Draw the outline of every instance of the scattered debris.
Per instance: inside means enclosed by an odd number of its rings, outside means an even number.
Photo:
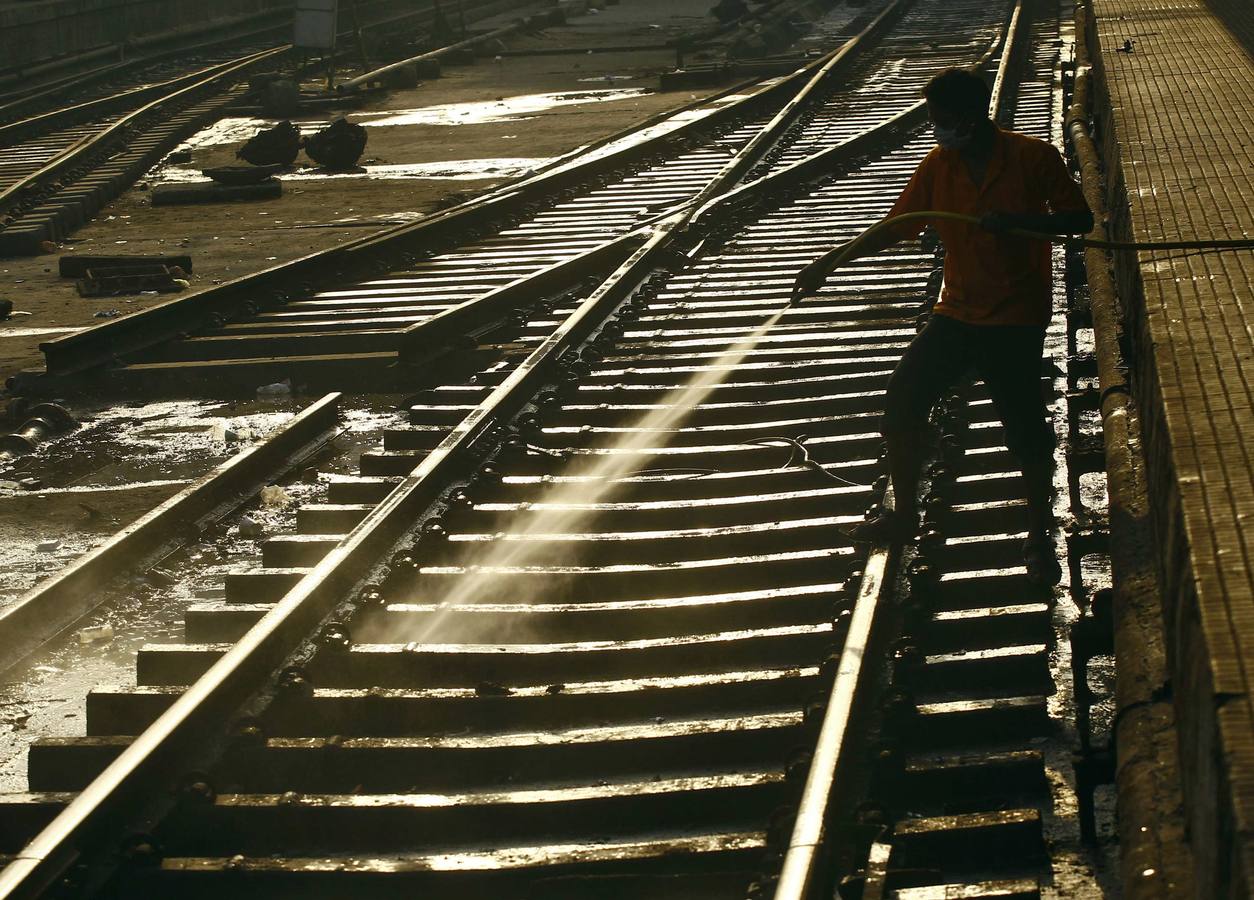
[[[165,162],[173,164],[183,164],[191,162],[192,158],[192,151],[189,149],[177,149],[166,155]]]
[[[119,310],[114,308],[114,309],[99,310],[93,314],[93,317],[98,318],[114,318],[122,314]]]
[[[1125,39],[1121,47],[1116,47],[1116,52],[1130,54],[1134,52],[1134,46],[1137,42],[1133,39]]]
[[[561,683],[555,683],[557,684],[552,684],[546,687],[545,694],[554,695],[561,693],[565,688],[565,684]]]
[[[290,121],[284,120],[271,128],[261,130],[246,142],[236,154],[237,158],[258,166],[276,165],[289,166],[294,162],[299,152],[301,142],[299,129]]]
[[[282,381],[261,386],[256,389],[256,396],[259,398],[272,397],[282,397],[291,395],[291,382],[289,378]]]
[[[80,629],[77,633],[80,643],[85,645],[97,642],[113,640],[114,634],[114,630],[111,624],[105,624],[97,626],[91,626]]]
[[[60,539],[50,539],[37,542],[36,548],[37,552],[46,553],[53,553],[61,547],[61,543]]]
[[[477,684],[475,688],[476,695],[480,697],[495,697],[508,696],[513,693],[512,689],[497,683],[489,681],[484,681]]]
[[[260,490],[260,501],[264,507],[273,508],[285,508],[291,504],[292,498],[290,494],[284,487],[277,485],[267,485]]]
[[[76,285],[79,295],[85,297],[116,296],[152,291],[163,293],[182,291],[188,283],[183,279],[176,278],[173,270],[168,265],[143,265],[118,266],[87,269],[85,276],[77,281]]]
[[[19,479],[18,483],[21,488],[28,491],[42,489],[43,483],[39,478],[33,477],[27,477],[25,478]]]
[[[167,587],[174,585],[179,581],[178,576],[168,570],[160,568],[152,568],[145,575],[146,580],[154,584]]]
[[[367,131],[362,125],[351,123],[341,117],[323,129],[305,139],[303,145],[307,156],[316,163],[328,169],[337,170],[346,170],[355,167],[363,153],[367,142]]]
[[[243,537],[254,538],[261,537],[264,533],[264,527],[257,521],[249,516],[245,515],[240,518],[237,527],[239,534]]]

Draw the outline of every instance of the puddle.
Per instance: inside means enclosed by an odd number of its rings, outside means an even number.
[[[0,338],[13,337],[31,337],[60,334],[76,331],[81,329],[62,327],[49,327],[37,328],[0,329]]]
[[[407,110],[358,113],[349,118],[367,127],[414,125],[438,125],[449,126],[496,123],[528,117],[532,114],[561,106],[614,101],[639,97],[649,92],[641,88],[629,88],[522,95],[491,101],[454,103]]]
[[[499,158],[467,159],[408,164],[367,165],[351,171],[330,171],[314,167],[299,167],[277,176],[283,181],[308,181],[330,179],[355,179],[382,180],[405,179],[462,180],[506,179],[526,174],[550,162],[550,158],[505,157]],[[163,182],[189,183],[206,181],[199,168],[173,165],[157,170],[156,175]]]
[[[518,120],[555,107],[615,101],[638,97],[651,92],[642,88],[615,88],[523,95],[502,98],[498,100],[444,104],[405,110],[371,111],[352,113],[346,117],[351,121],[369,127],[383,127],[409,125],[455,126],[473,124],[487,124]],[[180,145],[179,150],[190,150],[245,142],[259,130],[270,127],[280,120],[251,117],[226,117],[203,129]],[[321,129],[332,117],[293,119],[303,135],[311,134]],[[602,76],[588,80],[603,83],[606,79]]]

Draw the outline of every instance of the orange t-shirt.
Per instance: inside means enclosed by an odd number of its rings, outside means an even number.
[[[998,235],[974,225],[944,220],[917,220],[899,225],[898,232],[904,238],[916,237],[928,223],[936,229],[946,249],[943,291],[934,311],[970,324],[1046,326],[1052,314],[1052,269],[1049,242]],[[1071,177],[1061,156],[1052,144],[1029,136],[997,128],[994,147],[982,185],[976,186],[958,150],[935,148],[925,157],[888,216],[934,209],[978,216],[991,212],[1038,214],[1088,209],[1083,194]]]

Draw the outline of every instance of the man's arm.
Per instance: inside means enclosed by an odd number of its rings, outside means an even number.
[[[837,262],[844,253],[850,254],[842,260],[842,264],[850,262],[858,258],[873,255],[899,242],[904,238],[893,229],[889,228],[867,237],[860,236],[827,252],[801,270],[793,286],[791,302],[796,304],[804,295],[815,293],[835,268]]]
[[[875,234],[865,238],[861,235],[852,241],[839,245],[802,269],[793,286],[791,302],[795,304],[805,295],[816,293],[844,253],[853,251],[843,262],[875,254],[901,241],[918,235],[924,227],[923,222],[912,222],[899,227],[881,229]],[[919,165],[886,219],[904,213],[929,209],[931,165],[937,151],[933,150]]]

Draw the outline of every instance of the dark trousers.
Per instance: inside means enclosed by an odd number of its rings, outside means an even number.
[[[882,430],[888,446],[889,462],[898,509],[913,510],[922,456],[922,439],[930,411],[938,399],[966,374],[973,371],[985,384],[1004,427],[1007,446],[1019,461],[1024,474],[1026,495],[1034,529],[1048,523],[1054,441],[1053,428],[1046,422],[1040,380],[1045,328],[1032,326],[972,325],[941,315],[933,315],[905,352],[888,383]]]

